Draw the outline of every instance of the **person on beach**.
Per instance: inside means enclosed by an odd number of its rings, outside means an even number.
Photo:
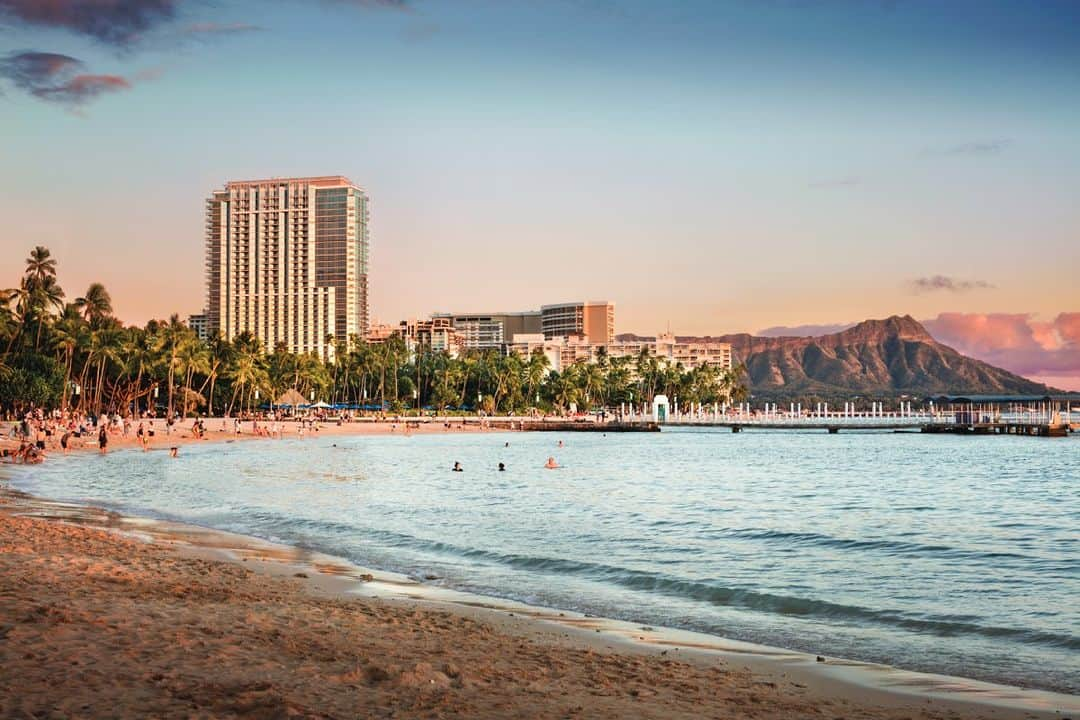
[[[107,452],[108,439],[106,427],[103,423],[99,430],[98,438],[99,450],[100,454],[106,454]]]
[[[453,472],[463,472],[463,469],[460,462],[456,460],[452,469]]]
[[[44,458],[44,452],[35,445],[27,445],[23,459],[23,464],[37,464],[42,462]]]
[[[560,467],[556,461],[554,457],[549,457],[546,462],[544,466],[545,469],[557,469]]]

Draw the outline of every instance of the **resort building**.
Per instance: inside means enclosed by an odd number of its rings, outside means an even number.
[[[615,333],[614,303],[603,301],[590,301],[541,306],[541,331],[548,340],[566,337],[580,337],[593,344],[609,344],[613,342]]]
[[[442,313],[435,313],[431,319],[448,319],[455,330],[464,349],[501,349],[517,335],[541,333],[541,311],[525,311],[523,312],[458,314]]]
[[[194,314],[189,316],[188,323],[188,327],[194,331],[199,340],[204,342],[208,340],[210,336],[208,329],[207,314]]]
[[[527,356],[538,350],[548,356],[552,369],[560,371],[577,362],[596,362],[602,348],[610,358],[636,358],[644,351],[668,364],[679,364],[688,369],[705,366],[728,370],[734,365],[730,343],[701,340],[686,342],[680,341],[672,334],[664,334],[654,337],[635,337],[617,340],[607,343],[592,343],[579,336],[549,339],[539,335],[517,335],[512,342],[506,345],[506,351]]]
[[[206,225],[207,335],[219,331],[229,340],[246,331],[259,338],[269,352],[280,344],[293,353],[315,352],[326,359],[333,356],[334,343],[344,346],[352,336],[364,337],[368,330],[368,198],[364,190],[343,176],[303,177],[228,182],[223,190],[214,191],[206,202]]]
[[[419,320],[411,319],[403,321],[399,324],[398,332],[405,340],[406,344],[410,351],[414,351],[419,348],[436,352],[447,351],[453,356],[457,356],[461,343],[454,326],[450,319],[443,317],[434,317],[428,320]]]
[[[613,357],[636,356],[646,349],[653,356],[666,360],[670,363],[680,363],[687,368],[706,366],[729,370],[733,365],[732,347],[730,343],[702,339],[680,340],[669,332],[652,337],[622,336],[609,346],[609,355]]]

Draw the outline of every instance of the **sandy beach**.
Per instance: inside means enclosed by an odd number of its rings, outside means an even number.
[[[73,510],[7,492],[0,501],[0,717],[507,718],[1002,718],[1063,717],[1059,714],[885,692],[832,681],[773,662],[738,662],[727,656],[679,651],[667,645],[630,647],[584,623],[575,631],[517,614],[468,607],[364,597],[356,581],[297,552],[235,549],[235,543],[211,532],[150,522],[126,524],[113,514],[91,509]]]
[[[255,433],[252,421],[246,420],[241,423],[240,432],[235,432],[232,418],[203,418],[206,434],[197,438],[193,432],[194,418],[182,419],[167,432],[164,420],[145,421],[154,434],[146,443],[147,451],[166,450],[194,443],[228,442],[252,440],[287,439],[366,435],[501,432],[509,431],[505,423],[484,422],[477,417],[424,419],[405,417],[381,419],[368,419],[339,423],[334,419],[305,424],[303,434],[300,433],[301,423],[291,420],[280,423],[280,438],[273,438]],[[138,425],[136,420],[127,434],[109,431],[108,450],[140,447],[140,441],[135,431]],[[96,430],[81,438],[73,437],[69,440],[70,452],[98,451]],[[20,445],[19,441],[7,435],[13,421],[0,423],[4,431],[0,436],[0,447],[13,451]],[[62,453],[59,434],[55,434],[47,440],[45,455]],[[272,424],[260,419],[258,426],[265,430]]]

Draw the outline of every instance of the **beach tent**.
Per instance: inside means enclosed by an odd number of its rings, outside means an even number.
[[[290,389],[285,392],[276,400],[275,404],[279,406],[287,406],[294,407],[305,404],[306,400],[296,389]]]
[[[320,401],[311,406],[311,407],[319,409],[327,409],[332,407],[331,405],[323,401]]]

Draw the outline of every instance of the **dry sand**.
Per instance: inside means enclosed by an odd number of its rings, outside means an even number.
[[[285,439],[350,436],[404,434],[451,434],[508,431],[505,418],[491,424],[471,416],[465,423],[460,417],[416,422],[416,418],[403,417],[398,419],[356,421],[339,424],[335,419],[316,423],[317,431],[306,426],[302,437],[298,432],[300,423],[289,421],[280,423],[281,437]],[[192,430],[195,420],[188,417],[166,432],[164,420],[158,419],[153,424],[155,435],[147,440],[147,449],[165,451],[174,446],[179,448],[191,444],[276,439],[254,434],[251,420],[242,422],[240,434],[234,433],[233,419],[227,419],[223,427],[221,418],[204,419],[206,434],[201,438],[194,437]],[[140,443],[136,433],[138,422],[134,422],[127,435],[110,432],[108,438],[108,451],[139,447]],[[93,431],[82,438],[71,437],[68,444],[72,452],[98,452],[97,432]],[[16,449],[20,443],[7,435],[13,422],[5,421],[0,424],[0,448]],[[47,439],[46,456],[62,453],[57,434]],[[269,427],[270,423],[259,421],[260,427]]]
[[[942,703],[922,697],[882,695],[778,672],[765,673],[713,656],[684,661],[657,647],[644,652],[587,642],[534,621],[485,611],[463,612],[341,594],[348,583],[312,568],[266,558],[245,562],[220,560],[220,551],[187,544],[194,535],[152,533],[155,542],[88,525],[85,517],[68,516],[69,522],[22,515],[34,511],[28,499],[0,495],[0,717],[7,718],[291,718],[845,718],[1024,718],[1032,714],[1004,708]],[[98,524],[107,524],[110,516],[99,512]]]

